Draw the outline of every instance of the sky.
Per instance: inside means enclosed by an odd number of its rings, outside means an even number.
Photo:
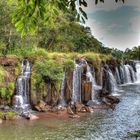
[[[88,8],[84,8],[88,16],[88,20],[86,21],[86,25],[90,27],[91,27],[92,34],[100,41],[104,44],[105,47],[116,48],[117,48],[124,51],[126,48],[130,48],[130,49],[136,46],[140,45],[140,0],[125,0],[125,3],[120,2],[116,3],[114,1],[116,0],[107,0],[103,3],[99,3],[98,5],[95,5],[95,0],[87,0],[88,4]]]

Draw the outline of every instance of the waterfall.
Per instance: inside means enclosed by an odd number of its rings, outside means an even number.
[[[132,83],[133,82],[137,81],[136,80],[136,74],[132,66],[130,65],[128,65],[130,73]]]
[[[120,74],[117,66],[115,69],[115,75],[117,83],[117,84],[121,84],[121,81]]]
[[[124,65],[124,72],[125,80],[124,78],[125,82],[126,83],[131,83],[131,77],[128,65]]]
[[[115,78],[114,75],[113,75],[111,70],[109,68],[108,73],[109,79],[110,89],[111,93],[114,93],[117,89],[117,83]]]
[[[124,66],[122,64],[119,68],[119,72],[121,83],[122,84],[124,84],[126,82],[124,81],[125,77]]]
[[[21,75],[17,78],[16,85],[16,95],[14,97],[14,103],[13,105],[15,109],[21,111],[19,110],[25,111],[29,109],[30,107],[29,89],[30,72],[30,65],[28,61],[27,60],[23,60],[21,67]]]
[[[115,78],[112,72],[107,64],[104,66],[104,70],[103,85],[103,89],[107,90],[109,94],[110,93],[113,94],[117,89],[117,83]]]
[[[74,102],[81,102],[81,74],[82,66],[79,64],[75,64],[75,68],[73,74],[73,85],[72,100]]]
[[[137,62],[136,65],[136,72],[137,70],[136,75],[136,79],[137,77],[136,82],[139,83],[140,83],[140,62]]]
[[[127,64],[128,65],[124,65],[124,76],[125,80],[124,78],[125,83],[131,83],[136,81],[136,74],[132,67],[133,66],[131,66]]]
[[[66,106],[65,97],[65,92],[66,78],[66,73],[65,73],[62,80],[61,89],[61,96],[60,105],[62,106]]]
[[[87,63],[87,71],[86,75],[92,83],[92,94],[91,95],[92,101],[97,102],[96,96],[97,94],[97,90],[101,89],[101,87],[97,85],[95,79],[92,74],[91,69]]]

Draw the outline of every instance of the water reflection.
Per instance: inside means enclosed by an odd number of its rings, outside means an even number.
[[[115,110],[114,111],[110,109],[108,110],[97,110],[90,114],[86,114],[86,115],[78,119],[72,119],[61,121],[63,120],[41,120],[29,122],[30,121],[16,122],[8,122],[1,125],[0,126],[0,140],[125,140],[125,135],[126,137],[127,132],[136,130],[140,129],[140,85],[133,85],[135,84],[131,85],[119,87],[121,92],[119,92],[121,100],[121,102],[117,105]]]

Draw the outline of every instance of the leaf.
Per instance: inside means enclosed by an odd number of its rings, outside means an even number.
[[[80,12],[81,12],[84,17],[84,18],[88,19],[87,15],[80,6],[79,8]]]

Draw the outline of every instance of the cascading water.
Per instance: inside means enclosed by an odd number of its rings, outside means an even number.
[[[117,66],[115,69],[115,75],[117,83],[117,84],[121,84],[121,80],[118,68]]]
[[[111,70],[110,70],[108,65],[105,65],[104,68],[104,76],[103,80],[104,78],[103,83],[103,89],[107,90],[110,94],[113,94],[116,90],[117,92],[117,84],[116,79],[115,79],[113,74]]]
[[[73,74],[73,85],[72,100],[74,102],[81,102],[81,74],[82,66],[79,64],[75,64],[75,68]]]
[[[128,65],[125,65],[123,66],[124,70],[124,83],[131,83],[136,81],[136,74],[133,69],[132,66],[131,66],[127,64]]]
[[[124,84],[125,80],[124,82],[125,77],[124,66],[122,64],[119,68],[119,72],[121,83],[119,84]]]
[[[114,75],[113,75],[111,70],[109,69],[108,71],[109,81],[111,93],[115,93],[113,92],[117,91],[117,83],[115,78]]]
[[[137,62],[136,65],[136,72],[137,70],[136,75],[136,83],[140,83],[140,62]]]
[[[65,95],[65,91],[66,79],[66,75],[65,73],[62,80],[61,89],[61,96],[60,105],[62,106],[66,106],[65,97],[64,93]]]
[[[27,60],[23,60],[21,70],[21,75],[17,78],[16,85],[16,95],[14,97],[14,101],[13,105],[16,110],[19,111],[25,112],[30,109],[30,103],[29,92],[29,88],[30,72],[30,65],[28,61]]]
[[[97,92],[100,88],[101,90],[101,87],[97,85],[95,79],[92,74],[91,69],[87,63],[87,71],[86,75],[92,83],[92,95],[91,93],[92,98],[91,96],[93,102],[97,103],[98,101],[96,98]]]

